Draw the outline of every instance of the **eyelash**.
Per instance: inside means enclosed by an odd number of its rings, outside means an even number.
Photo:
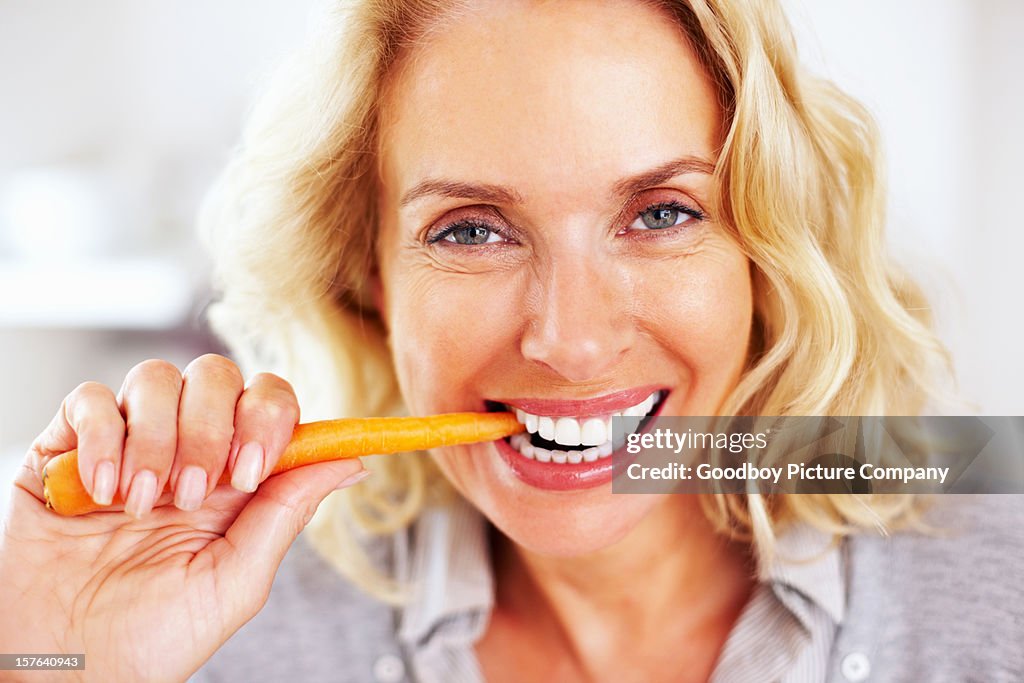
[[[473,218],[455,220],[435,234],[428,237],[427,244],[432,245],[445,240],[458,230],[469,228],[482,228],[507,239],[500,229],[490,224],[485,220]],[[634,220],[639,218],[646,212],[662,209],[674,210],[687,215],[698,222],[705,220],[706,216],[701,210],[693,208],[677,201],[655,202],[636,212]],[[678,229],[685,228],[690,222],[685,220],[682,224],[665,228],[649,228],[638,232],[673,232]],[[485,246],[488,242],[481,245],[458,245],[461,246]]]
[[[686,215],[699,222],[706,218],[705,214],[701,211],[690,207],[678,201],[670,200],[671,201],[659,202],[647,206],[636,214],[637,219],[641,218],[642,214],[652,211],[664,209],[673,210]],[[684,223],[676,226],[672,226],[665,228],[648,228],[643,232],[661,232],[683,227],[688,221],[684,221]]]
[[[483,228],[502,237],[501,231],[483,220],[475,219],[460,219],[442,228],[440,232],[428,238],[427,243],[432,244],[442,241],[460,229],[473,228]],[[474,245],[478,247],[483,245]]]

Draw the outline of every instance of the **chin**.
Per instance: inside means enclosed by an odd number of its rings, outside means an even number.
[[[528,486],[504,472],[497,474],[483,464],[488,463],[484,454],[453,455],[450,459],[442,456],[434,458],[442,472],[464,498],[513,542],[530,552],[553,557],[579,557],[599,552],[625,539],[663,497],[654,495],[611,494],[611,482],[595,487],[557,492]]]
[[[507,514],[492,520],[499,529],[520,546],[536,554],[553,557],[579,557],[598,553],[617,544],[638,526],[654,505],[657,496],[630,496],[620,495],[611,500],[610,504],[599,509],[569,508],[563,511],[553,510],[553,514],[525,516],[520,513]],[[619,503],[618,498],[635,498],[631,501]]]

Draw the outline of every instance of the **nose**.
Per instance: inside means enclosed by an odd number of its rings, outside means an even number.
[[[545,366],[565,380],[576,383],[606,378],[633,344],[635,336],[630,304],[631,288],[608,264],[576,254],[567,254],[548,265],[535,281],[531,310],[521,342],[521,352],[525,358]]]

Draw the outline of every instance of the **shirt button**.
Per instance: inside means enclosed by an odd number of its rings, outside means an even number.
[[[405,671],[405,667],[403,661],[397,656],[393,654],[385,654],[378,658],[375,663],[373,669],[373,673],[375,680],[379,683],[399,683],[404,679]]]
[[[860,652],[852,652],[844,657],[841,663],[840,669],[843,676],[852,683],[859,683],[868,679],[871,669],[870,661],[866,655]]]

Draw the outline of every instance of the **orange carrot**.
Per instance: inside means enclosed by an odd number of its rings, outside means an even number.
[[[270,474],[276,474],[311,463],[369,455],[394,453],[494,440],[520,432],[524,429],[511,412],[490,413],[456,413],[422,417],[379,418],[352,418],[315,422],[297,425],[290,442]],[[55,456],[44,466],[42,479],[47,506],[63,516],[79,515],[102,509],[87,492],[79,477],[77,449]],[[225,470],[218,484],[230,484],[230,473]],[[124,505],[118,493],[111,505]]]

